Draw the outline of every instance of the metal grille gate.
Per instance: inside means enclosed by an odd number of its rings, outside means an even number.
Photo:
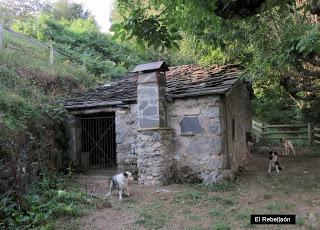
[[[84,117],[80,117],[81,135],[81,163],[87,167],[94,168],[103,168],[116,167],[116,149],[115,118],[114,114],[112,115],[109,114],[105,115],[100,114],[96,115],[86,116]]]

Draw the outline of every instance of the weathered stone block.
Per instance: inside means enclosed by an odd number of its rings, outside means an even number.
[[[220,135],[221,133],[221,127],[219,122],[215,121],[211,122],[210,121],[209,130],[209,131],[216,134],[216,135]]]
[[[185,117],[181,120],[180,125],[181,129],[181,133],[192,133],[197,134],[203,132],[203,129],[199,122],[199,121],[198,117]]]
[[[119,133],[116,135],[116,143],[119,144],[123,143],[125,140],[125,136]]]
[[[138,100],[140,99],[144,100],[148,99],[149,100],[158,100],[158,90],[157,86],[149,85],[139,85],[137,91],[138,96]]]
[[[151,116],[158,115],[159,111],[159,108],[156,106],[149,106],[144,109],[142,114],[144,115],[142,116]]]
[[[148,117],[143,117],[139,119],[139,127],[142,128],[152,128],[159,127],[159,119],[151,119]]]
[[[191,108],[181,107],[179,107],[173,111],[172,112],[173,115],[180,116],[184,116],[199,115],[200,113],[200,109],[199,107]]]
[[[140,100],[139,103],[139,110],[144,110],[146,106],[147,106],[149,101],[147,100]]]
[[[147,72],[145,73],[139,73],[138,82],[138,84],[153,83],[157,83],[158,81],[159,73],[155,72]]]
[[[123,143],[126,145],[132,146],[130,145],[133,144],[135,141],[135,137],[131,136],[128,136],[124,139]]]
[[[202,112],[204,117],[211,118],[218,118],[220,115],[220,111],[219,107],[212,107],[214,108],[203,109]]]

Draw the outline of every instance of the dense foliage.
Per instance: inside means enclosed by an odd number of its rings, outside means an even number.
[[[110,34],[101,33],[98,26],[93,18],[88,11],[84,10],[82,6],[65,0],[53,2],[51,6],[47,6],[48,10],[41,11],[34,17],[30,17],[26,20],[18,20],[12,23],[11,27],[15,30],[49,43],[53,43],[53,46],[60,51],[76,58],[81,63],[93,74],[100,77],[102,81],[115,78],[122,76],[132,69],[138,64],[162,59],[166,59],[167,62],[174,65],[185,63],[189,63],[193,61],[192,56],[182,52],[177,56],[174,51],[163,53],[155,52],[151,50],[144,50],[132,43],[124,42],[121,43],[114,41]]]
[[[82,215],[91,204],[94,197],[88,195],[78,189],[66,189],[68,183],[70,183],[70,178],[67,176],[63,176],[52,178],[44,174],[41,181],[32,183],[27,193],[23,195],[16,193],[6,193],[0,195],[0,206],[1,204],[0,215],[1,220],[0,227],[2,229],[54,229],[58,218],[61,217],[65,218],[69,216],[74,217]]]
[[[253,82],[257,94],[255,105],[257,116],[270,122],[286,122],[288,113],[290,118],[295,117],[292,121],[307,117],[315,122],[314,117],[297,115],[302,112],[318,110],[315,106],[319,100],[320,93],[319,71],[320,35],[317,18],[310,14],[310,9],[314,9],[314,2],[302,1],[256,1],[252,0],[244,1],[193,1],[179,0],[145,1],[141,4],[137,1],[118,0],[116,11],[116,22],[113,27],[117,37],[124,39],[134,39],[149,46],[152,45],[161,49],[170,48],[179,44],[182,38],[193,42],[192,48],[196,54],[202,57],[206,65],[221,61],[240,63],[246,67],[247,75]],[[275,117],[271,114],[260,113],[257,111],[267,111],[269,105],[273,105]],[[273,94],[279,96],[279,89],[282,97],[269,96]],[[141,31],[141,27],[147,28]]]
[[[18,37],[5,33],[4,49],[0,50],[0,162],[1,176],[0,217],[1,221],[0,228],[7,229],[27,229],[34,228],[40,225],[44,226],[50,223],[56,217],[67,215],[79,215],[78,207],[87,204],[86,198],[79,192],[66,192],[57,186],[55,174],[59,172],[65,172],[68,166],[68,133],[66,125],[66,114],[59,102],[58,98],[93,85],[96,80],[95,76],[91,75],[84,67],[68,63],[59,56],[54,65],[48,63],[48,51]],[[32,187],[26,186],[33,181]]]
[[[87,69],[96,76],[100,76],[105,79],[118,77],[124,75],[127,71],[127,69],[132,67],[139,63],[144,62],[143,56],[138,54],[135,50],[127,45],[121,45],[113,41],[112,40],[110,35],[101,33],[93,20],[87,19],[89,20],[78,19],[71,21],[57,21],[53,20],[53,16],[48,14],[42,14],[36,18],[31,18],[25,22],[19,21],[12,26],[15,30],[20,31],[43,41],[52,41],[55,47],[61,51],[78,59],[83,62]]]

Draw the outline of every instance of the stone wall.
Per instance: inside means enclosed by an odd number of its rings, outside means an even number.
[[[138,123],[140,110],[137,104],[132,104],[127,108],[114,108],[116,115],[116,127],[117,159],[118,171],[130,171],[139,177],[139,182],[143,184],[165,184],[171,181],[178,182],[190,182],[203,181],[207,183],[213,183],[219,181],[230,172],[226,169],[230,166],[233,171],[245,164],[248,154],[245,137],[246,132],[250,132],[251,124],[251,115],[249,95],[245,87],[240,83],[223,99],[218,96],[206,96],[195,98],[188,98],[178,99],[167,103],[167,120],[169,129],[165,127],[159,127],[151,129],[139,129]],[[232,120],[234,120],[234,138],[232,134]]]
[[[237,171],[241,167],[245,165],[248,159],[249,152],[247,147],[246,138],[246,132],[250,132],[251,128],[251,105],[249,93],[244,84],[239,84],[234,88],[226,96],[226,107],[227,111],[226,115],[227,119],[228,143],[229,161],[232,171]],[[232,127],[234,121],[234,128]],[[234,129],[234,135],[232,133]]]
[[[116,132],[117,154],[117,169],[119,172],[124,171],[129,171],[134,173],[136,177],[138,172],[137,167],[137,157],[136,153],[137,143],[138,115],[138,108],[137,104],[133,104],[129,107],[131,108],[116,109]]]
[[[177,182],[189,182],[204,181],[210,183],[218,179],[222,172],[225,166],[225,160],[223,144],[223,129],[221,119],[222,114],[221,107],[221,102],[219,96],[203,96],[205,97],[193,98],[185,98],[176,100],[173,102],[168,103],[168,120],[169,126],[173,128],[173,140],[174,152],[173,156],[174,162],[174,180]]]
[[[172,145],[172,129],[156,129],[154,130],[140,130],[138,136],[138,142],[136,151],[137,153],[137,163],[139,174],[138,180],[140,184],[152,185],[159,184],[168,184],[172,177],[173,152]]]

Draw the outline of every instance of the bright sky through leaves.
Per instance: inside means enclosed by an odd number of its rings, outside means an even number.
[[[108,32],[111,26],[111,23],[110,18],[114,0],[73,0],[73,2],[83,4],[85,8],[90,10],[94,16],[97,22],[100,27],[102,32]]]

